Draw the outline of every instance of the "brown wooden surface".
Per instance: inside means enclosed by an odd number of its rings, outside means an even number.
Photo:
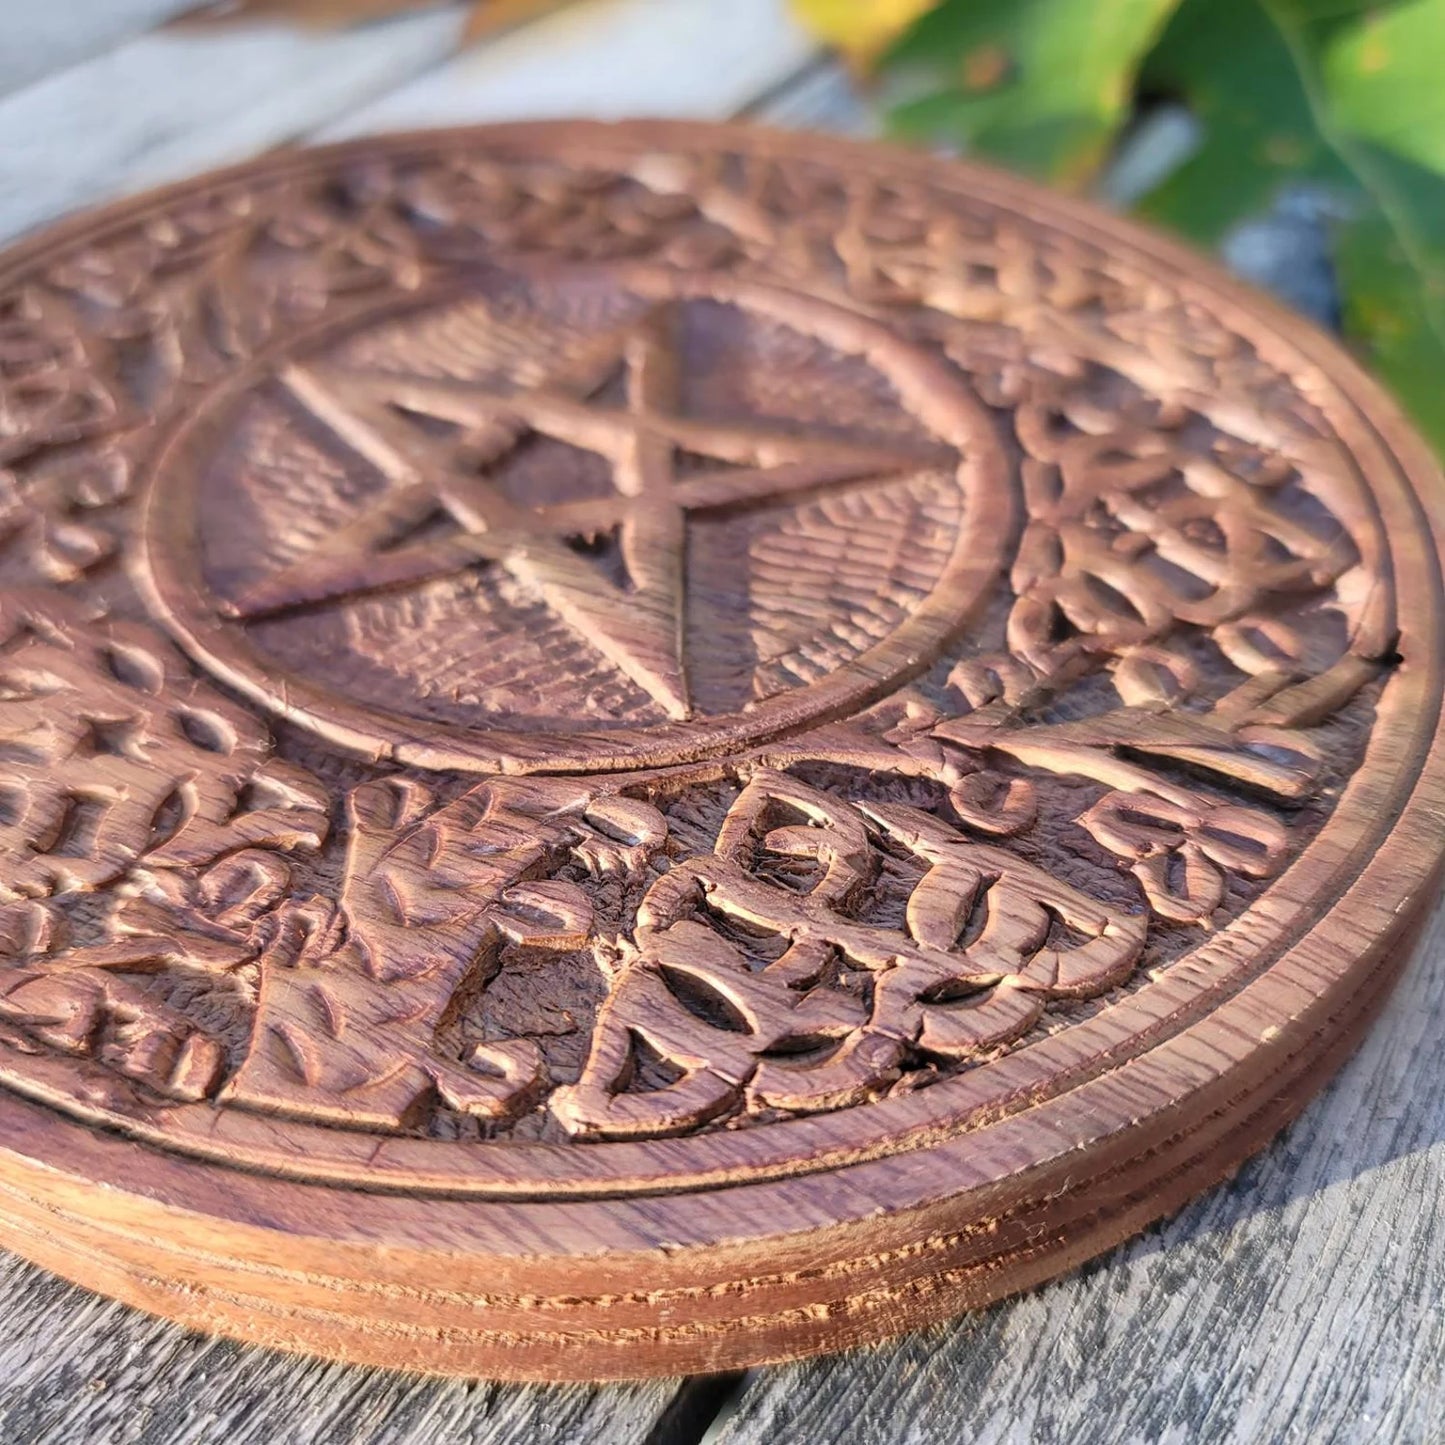
[[[532,1378],[626,1376],[724,1368],[853,1344],[986,1303],[1090,1257],[1193,1195],[1267,1140],[1336,1067],[1379,1003],[1437,864],[1438,564],[1416,521],[1439,477],[1387,402],[1327,342],[1162,241],[988,172],[779,133],[645,124],[444,132],[289,157],[151,197],[12,250],[12,439],[22,497],[4,618],[18,691],[8,704],[11,874],[6,1206],[13,1240],[37,1262],[194,1325],[367,1362]],[[984,407],[1009,417],[1017,463]]]
[[[822,1439],[845,1433],[868,1445],[952,1445],[962,1430],[997,1445],[1116,1445],[1175,1438],[1246,1445],[1262,1440],[1413,1445],[1441,1440],[1439,1402],[1445,1395],[1445,1259],[1438,1247],[1439,1203],[1445,1196],[1445,1095],[1433,1086],[1445,1017],[1445,973],[1433,964],[1445,942],[1445,921],[1437,916],[1375,1031],[1314,1105],[1236,1178],[1098,1262],[1023,1298],[895,1344],[799,1365],[752,1371],[725,1405],[708,1445]],[[193,1335],[11,1261],[0,1280],[0,1305],[7,1323],[0,1384],[0,1434],[17,1442],[109,1440],[128,1445],[205,1445],[231,1438],[260,1442],[559,1442],[645,1440],[673,1395],[672,1384],[564,1388],[471,1384],[332,1365]],[[693,1445],[720,1401],[711,1395],[689,1429],[658,1438]]]

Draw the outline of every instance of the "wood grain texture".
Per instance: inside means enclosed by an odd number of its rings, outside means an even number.
[[[1442,1267],[1436,1220],[1445,1177],[1434,1043],[1442,1027],[1440,927],[1436,923],[1417,964],[1357,1061],[1275,1149],[1169,1224],[1033,1297],[894,1347],[754,1376],[739,1416],[720,1433],[729,1442],[843,1437],[885,1445],[925,1445],[970,1435],[991,1441],[1314,1440],[1439,1441]],[[8,1440],[169,1440],[636,1439],[657,1409],[650,1389],[598,1391],[593,1405],[576,1406],[584,1391],[460,1386],[305,1362],[196,1337],[11,1262],[4,1299],[2,1436]],[[760,110],[783,123],[825,123],[813,107],[814,85],[770,98]],[[103,24],[124,7],[111,0],[88,9],[87,24]],[[58,158],[67,167],[85,164],[84,145]],[[24,7],[43,23],[58,7]],[[635,1421],[615,1402],[641,1400]]]
[[[0,1260],[0,1314],[6,1323],[0,1343],[0,1437],[9,1445],[214,1445],[222,1440],[239,1445],[514,1445],[534,1441],[541,1445],[641,1445],[678,1396],[675,1381],[608,1387],[526,1387],[435,1380],[387,1370],[341,1366],[199,1336],[73,1287],[11,1256]]]
[[[717,1445],[846,1438],[860,1445],[1132,1445],[1137,1442],[1423,1445],[1445,1439],[1445,1250],[1445,1094],[1438,1088],[1440,1039],[1445,1029],[1445,912],[1437,912],[1398,990],[1354,1059],[1280,1140],[1227,1184],[1103,1259],[1031,1295],[897,1344],[751,1375],[710,1440]]]

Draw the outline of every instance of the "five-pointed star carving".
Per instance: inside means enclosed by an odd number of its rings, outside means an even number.
[[[318,365],[286,367],[280,377],[292,394],[346,445],[377,468],[390,483],[381,497],[309,554],[255,583],[223,606],[232,617],[248,620],[462,571],[484,560],[500,564],[535,587],[550,608],[676,719],[690,714],[683,646],[686,518],[690,512],[738,507],[843,484],[910,474],[939,461],[939,453],[807,436],[781,428],[698,420],[679,414],[669,306],[663,305],[584,351],[540,385],[512,391],[474,382]],[[510,498],[486,472],[531,432],[598,453],[610,462],[613,495],[525,508]],[[631,587],[620,587],[567,542],[616,531]],[[407,544],[404,538],[440,511],[457,523],[456,533]],[[678,448],[733,466],[680,477],[674,473]],[[625,377],[625,405],[614,408],[589,399],[621,368]],[[419,415],[451,423],[456,431],[441,439],[414,421]]]

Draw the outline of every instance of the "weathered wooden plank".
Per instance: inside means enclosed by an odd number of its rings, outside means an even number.
[[[433,69],[454,52],[466,12],[456,7],[410,14],[347,31],[317,32],[279,23],[169,28],[146,35],[0,99],[0,239],[27,230],[67,210],[238,159],[303,135],[326,137],[390,128],[548,115],[649,113],[719,117],[737,112],[808,62],[812,45],[789,18],[782,0],[744,0],[724,8],[701,0],[676,0],[662,8],[647,0],[592,0],[543,17]]]
[[[0,238],[23,231],[72,208],[239,159],[284,142],[420,73],[453,51],[466,13],[450,7],[411,14],[346,31],[313,31],[281,23],[238,24],[209,28],[172,27],[146,35],[0,99]]]
[[[811,129],[861,137],[874,137],[880,131],[880,119],[876,110],[860,92],[844,66],[834,59],[824,58],[813,62],[747,109],[749,119],[792,129]]]
[[[678,1391],[674,1381],[593,1389],[489,1385],[329,1364],[197,1336],[61,1282],[9,1256],[0,1256],[0,1437],[9,1445],[103,1442],[107,1445],[187,1445],[224,1440],[229,1445],[299,1445],[343,1441],[350,1445],[511,1445],[524,1441],[564,1441],[574,1445],[624,1445],[645,1440]]]
[[[1436,916],[1419,955],[1359,1054],[1300,1121],[1229,1184],[1078,1275],[950,1327],[883,1348],[753,1376],[716,1434],[718,1445],[845,1438],[853,1445],[952,1445],[955,1441],[1090,1445],[1118,1442],[1359,1442],[1408,1445],[1445,1438],[1445,1091],[1439,1087],[1440,1040],[1445,1029],[1445,917]]]
[[[194,6],[196,0],[46,0],[43,4],[25,0],[12,0],[3,7],[3,34],[0,38],[0,95],[109,48],[126,37],[138,34]]]
[[[596,0],[565,7],[461,56],[416,81],[322,129],[324,138],[444,124],[581,115],[600,120],[635,115],[724,117],[735,113],[803,67],[815,53],[813,43],[791,18],[783,0],[668,0]]]

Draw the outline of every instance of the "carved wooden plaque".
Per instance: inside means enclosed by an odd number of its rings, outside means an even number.
[[[1344,1056],[1390,981],[1441,854],[1439,476],[1392,406],[1329,341],[1158,237],[988,172],[843,142],[675,124],[523,126],[406,137],[274,157],[85,218],[12,250],[0,263],[0,1197],[4,1243],[72,1278],[199,1327],[360,1361],[525,1378],[629,1376],[734,1367],[867,1340],[998,1298],[1096,1254],[1218,1179],[1287,1120]]]

